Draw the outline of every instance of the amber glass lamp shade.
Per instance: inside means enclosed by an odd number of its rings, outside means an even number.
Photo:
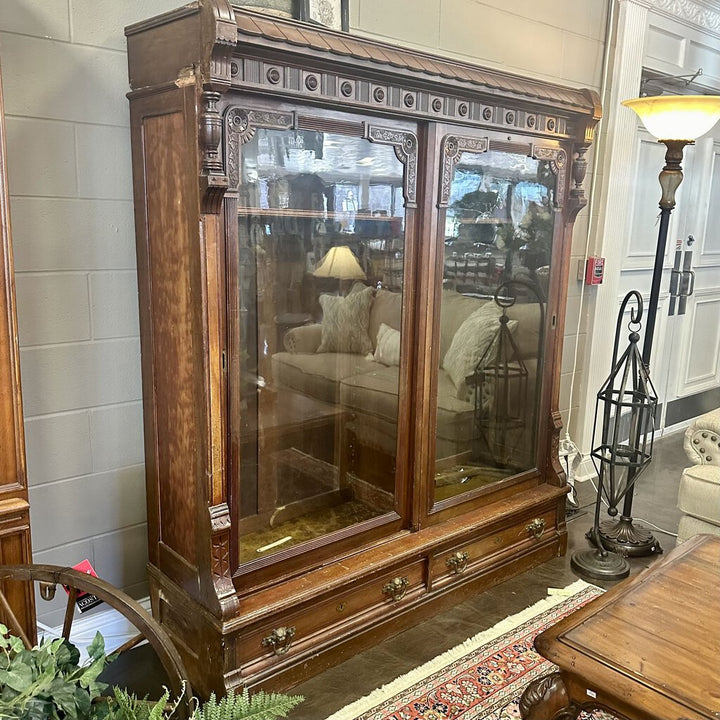
[[[681,140],[692,142],[709,131],[720,118],[720,96],[700,95],[685,95],[681,96],[654,96],[625,100],[621,104],[635,111],[648,131],[660,141],[671,140]]]
[[[365,279],[366,275],[359,263],[357,259],[348,246],[335,246],[329,250],[313,273],[315,277],[337,278],[342,280],[361,279]]]

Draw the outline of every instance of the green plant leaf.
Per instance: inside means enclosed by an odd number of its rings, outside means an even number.
[[[56,661],[58,666],[68,671],[71,671],[78,667],[80,659],[80,653],[75,645],[65,640],[63,640],[56,652]]]
[[[104,640],[100,632],[96,632],[95,637],[87,648],[87,651],[90,658],[94,660],[105,657],[105,645]]]
[[[77,717],[75,703],[75,686],[65,683],[62,677],[57,677],[52,680],[47,691],[47,696],[54,703],[69,717]]]
[[[16,653],[22,651],[25,647],[23,642],[20,638],[13,636],[8,637],[9,643],[9,647],[11,651]]]
[[[33,680],[33,673],[32,668],[26,665],[17,665],[10,671],[3,671],[0,681],[13,690],[21,693]]]

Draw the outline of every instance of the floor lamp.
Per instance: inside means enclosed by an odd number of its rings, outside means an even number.
[[[622,104],[636,112],[649,132],[666,146],[665,166],[660,173],[659,180],[662,192],[660,203],[660,222],[643,345],[642,362],[648,371],[650,361],[665,254],[670,215],[675,205],[675,194],[683,179],[681,166],[684,147],[711,130],[720,118],[720,96],[685,95],[680,96],[655,96],[626,100]],[[608,550],[632,557],[646,556],[661,551],[659,544],[650,531],[633,523],[632,510],[634,482],[625,496],[620,519],[607,521],[600,525],[599,535],[603,546]]]

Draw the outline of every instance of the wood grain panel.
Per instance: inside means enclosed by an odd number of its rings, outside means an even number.
[[[26,500],[18,498],[0,501],[0,564],[4,565],[30,563],[31,557],[29,504]],[[36,640],[34,593],[33,585],[29,583],[6,580],[1,582],[1,589],[14,613],[31,641]],[[3,622],[7,623],[0,613]]]
[[[593,702],[603,703],[630,718],[711,718],[720,715],[720,696],[717,691],[717,672],[720,649],[720,576],[717,571],[720,561],[720,537],[699,534],[635,578],[620,585],[582,608],[539,635],[534,644],[541,654],[559,666],[574,702],[588,702],[587,688],[592,689]]]
[[[201,334],[194,321],[201,299],[193,282],[191,265],[197,249],[191,246],[191,233],[185,208],[186,199],[184,177],[186,159],[183,150],[184,118],[181,112],[144,118],[143,127],[146,188],[153,188],[162,184],[166,190],[162,193],[150,192],[147,197],[147,224],[151,286],[153,369],[153,382],[155,399],[156,459],[160,498],[160,540],[192,564],[196,564],[196,526],[192,487],[198,471],[198,463],[203,456],[204,438],[198,436],[197,429],[201,424],[202,386],[197,383],[197,369],[201,361]]]
[[[2,84],[0,78],[0,223],[1,227],[0,250],[0,503],[0,563],[31,563],[31,540],[25,457],[24,437],[15,299],[10,217],[6,162],[6,141]],[[34,594],[29,586],[23,588],[14,583],[14,587],[3,586],[13,612],[22,624],[26,633],[32,641],[36,638]]]

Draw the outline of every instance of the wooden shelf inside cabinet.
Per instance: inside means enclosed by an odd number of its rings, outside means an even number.
[[[311,40],[293,21],[267,17],[218,0],[206,0],[127,28],[138,264],[152,608],[177,645],[194,686],[202,695],[242,686],[282,689],[454,602],[565,551],[563,475],[557,459],[559,370],[553,366],[564,330],[537,331],[546,318],[563,318],[572,223],[584,203],[584,156],[601,112],[596,94],[415,52],[314,27]],[[497,318],[498,284],[511,280],[535,286],[543,280],[542,312],[518,291],[507,310],[510,334],[527,369],[529,389],[510,398],[533,421],[519,431],[523,454],[489,463],[476,450],[476,419],[482,403],[460,362],[452,372],[448,354],[488,334],[477,318]],[[459,216],[458,238],[446,239],[463,195],[470,210],[478,192],[491,192],[545,233],[533,259],[507,228],[508,249],[498,242],[509,219]],[[319,278],[315,271],[332,246],[347,255],[345,270]],[[543,532],[529,537],[527,527],[542,519]],[[474,327],[470,339],[457,336],[462,327]]]

